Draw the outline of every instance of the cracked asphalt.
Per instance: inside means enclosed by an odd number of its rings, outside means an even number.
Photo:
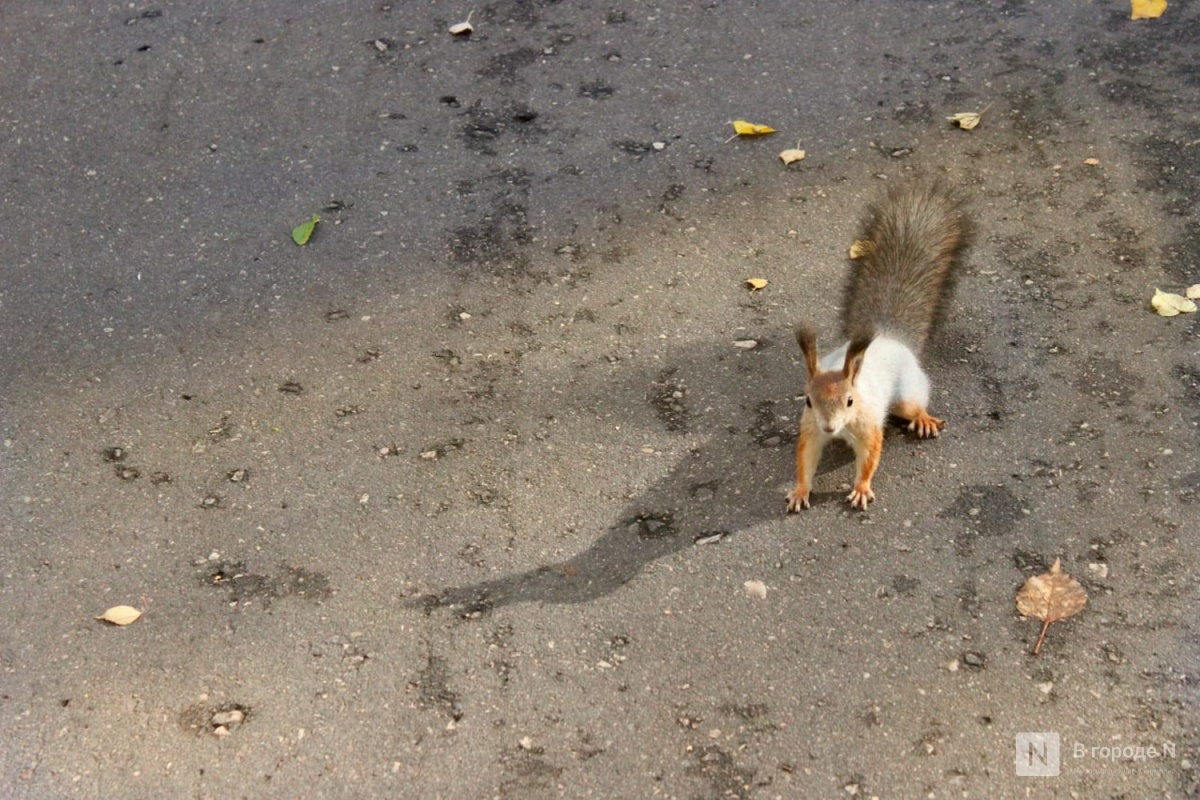
[[[1179,0],[1158,20],[1132,22],[1122,2],[643,3],[498,0],[473,7],[446,2],[15,3],[0,6],[0,232],[0,795],[17,798],[405,798],[1184,797],[1200,795],[1197,598],[1200,466],[1200,314],[1164,319],[1149,310],[1150,295],[1200,283],[1200,6]],[[940,176],[965,192],[979,233],[926,355],[943,436],[923,442],[889,429],[870,511],[847,508],[851,453],[829,450],[808,512],[785,515],[804,374],[791,325],[808,318],[832,341],[851,240],[866,203],[910,172]],[[1058,559],[1089,593],[1084,612],[1052,626],[1040,657],[1029,655],[1040,625],[1015,614],[1015,591]],[[1058,733],[1057,775],[1020,776],[1021,733]],[[729,140],[734,118],[774,126],[775,135]],[[145,612],[127,628],[95,620],[121,603]],[[978,129],[956,130],[945,117],[988,108]],[[316,212],[322,219],[304,248],[289,233]],[[799,145],[808,157],[786,168],[777,153]],[[470,13],[472,35],[447,33]]]

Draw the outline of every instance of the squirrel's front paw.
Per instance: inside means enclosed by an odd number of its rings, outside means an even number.
[[[810,508],[810,503],[809,498],[810,494],[808,490],[797,487],[787,494],[787,510],[789,513],[796,512],[802,509],[806,509]]]
[[[852,508],[857,508],[866,511],[868,503],[875,500],[875,496],[868,482],[856,486],[847,497]]]
[[[936,438],[943,429],[947,426],[944,420],[934,417],[922,410],[912,420],[908,426],[908,429],[916,434],[918,438]]]

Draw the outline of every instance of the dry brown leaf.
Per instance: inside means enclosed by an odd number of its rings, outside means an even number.
[[[803,160],[806,156],[806,152],[802,149],[796,148],[794,149],[788,149],[780,152],[779,155],[785,166]]]
[[[855,240],[852,244],[849,250],[849,258],[852,260],[857,260],[873,252],[874,248],[873,242],[869,240]]]
[[[96,618],[114,625],[121,626],[129,625],[139,619],[143,612],[136,608],[127,605],[113,606]]]
[[[1080,584],[1068,574],[1062,571],[1060,559],[1056,559],[1049,572],[1029,578],[1021,588],[1016,597],[1017,610],[1023,617],[1040,619],[1044,623],[1031,655],[1038,656],[1050,624],[1077,614],[1087,604],[1087,594]]]

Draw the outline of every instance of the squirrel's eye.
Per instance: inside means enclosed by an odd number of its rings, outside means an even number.
[[[849,407],[853,406],[853,398],[852,396],[848,396],[846,402],[846,406]]]
[[[806,407],[811,408],[812,408],[812,402],[810,397],[806,396],[805,401]]]

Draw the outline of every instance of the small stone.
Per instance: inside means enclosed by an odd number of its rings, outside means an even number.
[[[245,720],[245,715],[243,711],[239,709],[233,709],[228,711],[215,713],[211,719],[212,724],[216,726],[229,726],[239,724]]]
[[[762,581],[754,580],[749,580],[744,582],[744,589],[749,596],[759,599],[765,599],[767,595],[767,587]]]
[[[962,659],[963,663],[970,667],[981,668],[986,665],[986,656],[977,652],[969,651],[963,654]]]
[[[522,749],[527,750],[532,750],[533,746],[533,742],[532,738],[528,736],[524,736],[519,740],[519,744]]]

